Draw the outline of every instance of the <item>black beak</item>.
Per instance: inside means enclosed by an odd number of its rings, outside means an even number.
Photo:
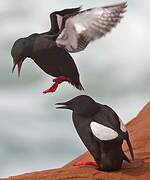
[[[54,105],[62,105],[58,107],[55,108],[58,109],[71,109],[67,103],[68,102],[63,102],[65,103],[57,103]]]
[[[15,62],[12,70],[12,74],[14,71],[17,64],[18,74],[19,78],[20,76],[20,75],[22,64],[24,60],[25,59],[21,60],[19,60],[16,64]]]
[[[14,72],[16,65],[15,63],[12,69],[12,74]]]

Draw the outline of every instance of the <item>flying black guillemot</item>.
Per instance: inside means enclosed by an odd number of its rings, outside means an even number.
[[[82,141],[96,161],[96,163],[92,162],[86,162],[76,163],[77,166],[84,165],[98,165],[99,170],[106,171],[112,171],[120,169],[122,164],[123,160],[130,162],[130,161],[123,151],[122,146],[124,139],[127,142],[130,152],[132,159],[134,159],[134,155],[131,143],[130,144],[129,136],[128,132],[125,126],[121,120],[118,116],[109,106],[100,104],[96,102],[90,97],[85,95],[81,95],[76,97],[71,100],[64,103],[58,103],[55,105],[61,105],[56,108],[63,109],[69,109],[73,111],[73,119],[74,125]]]
[[[65,9],[61,11],[57,11],[50,14],[51,26],[51,27],[50,31],[43,33],[40,34],[36,33],[31,35],[27,37],[18,39],[14,44],[11,50],[11,54],[13,58],[14,66],[12,71],[14,71],[16,64],[18,67],[18,75],[20,75],[20,72],[23,61],[28,57],[34,60],[34,61],[43,71],[52,76],[56,77],[57,78],[53,80],[54,84],[48,89],[43,92],[44,93],[54,92],[57,89],[58,85],[64,81],[67,81],[80,90],[84,90],[80,82],[78,70],[74,61],[70,54],[64,49],[56,46],[56,42],[55,41],[58,35],[59,29],[60,31],[59,26],[61,26],[61,19],[56,15],[60,13],[61,17],[69,13],[76,13],[81,9],[79,8],[75,8],[71,9]],[[48,40],[45,35],[49,35],[49,36]]]
[[[123,2],[123,3],[106,6],[102,7],[98,7],[85,10],[77,12],[77,13],[64,16],[62,21],[61,32],[57,38],[56,41],[57,45],[64,48],[68,51],[72,53],[78,52],[84,50],[91,41],[93,41],[102,37],[112,30],[112,28],[116,26],[120,21],[123,16],[122,15],[125,11],[126,6],[127,8],[127,2]]]

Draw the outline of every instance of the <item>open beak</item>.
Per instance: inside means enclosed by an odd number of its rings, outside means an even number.
[[[67,102],[63,102],[65,103],[57,103],[54,105],[62,105],[58,107],[55,108],[58,109],[71,109],[67,104]]]
[[[20,75],[22,64],[24,60],[19,60],[16,64],[15,62],[12,70],[12,74],[14,71],[17,64],[18,75],[20,78]]]

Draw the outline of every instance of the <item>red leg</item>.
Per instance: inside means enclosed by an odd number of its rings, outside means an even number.
[[[54,79],[53,78],[53,82],[60,82],[60,83],[64,81],[70,81],[70,79],[64,76],[60,76],[58,77]]]
[[[54,82],[52,86],[44,91],[43,92],[44,94],[51,93],[55,92],[59,84],[60,84],[65,81],[69,81],[69,78],[63,76],[59,76],[61,77],[58,77],[54,79],[53,78],[53,82]]]
[[[51,93],[55,92],[59,84],[56,82],[51,86],[51,87],[43,91],[44,94]]]
[[[96,166],[97,165],[96,162],[88,161],[90,162],[77,162],[73,165],[76,166],[84,166],[89,165]]]

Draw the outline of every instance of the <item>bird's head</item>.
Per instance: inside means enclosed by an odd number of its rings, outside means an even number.
[[[18,72],[18,76],[20,76],[20,73],[23,61],[27,58],[28,54],[28,50],[27,46],[28,42],[26,38],[23,38],[16,40],[11,50],[11,53],[13,60],[14,65],[12,71],[13,72],[17,64]]]
[[[56,103],[56,105],[62,105],[58,107],[56,108],[58,109],[69,109],[73,111],[78,114],[86,116],[91,116],[96,113],[99,109],[99,108],[96,102],[90,97],[86,95],[82,95],[78,96],[74,98],[69,101],[62,103]]]

